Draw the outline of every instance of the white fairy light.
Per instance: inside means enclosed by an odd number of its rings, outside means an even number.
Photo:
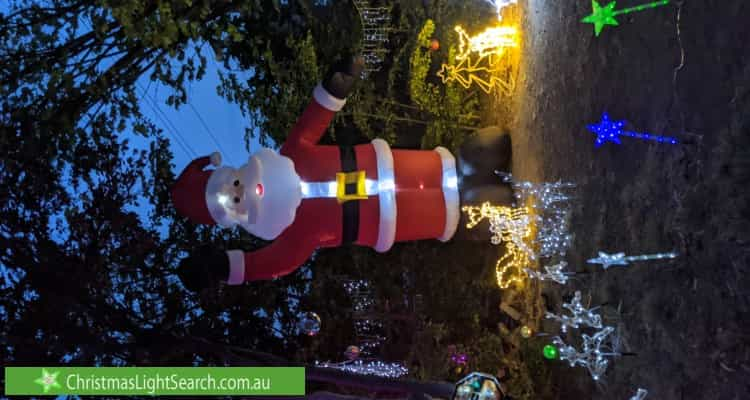
[[[598,257],[587,260],[588,264],[601,264],[603,269],[607,269],[612,266],[627,266],[630,262],[637,261],[643,261],[663,259],[672,259],[677,257],[678,253],[673,252],[643,255],[633,256],[627,256],[623,253],[610,254],[603,252],[598,252]]]
[[[511,184],[514,190],[514,196],[518,205],[532,207],[532,213],[536,218],[535,223],[537,230],[535,244],[538,249],[536,255],[540,258],[564,257],[571,245],[573,237],[570,233],[569,224],[571,211],[569,201],[573,197],[566,192],[576,186],[572,183],[560,182],[535,183],[524,181],[514,182],[512,174],[498,171],[494,171],[505,182]]]
[[[637,393],[628,400],[643,400],[646,396],[648,393],[648,391],[644,389],[640,388],[638,388],[637,391]]]
[[[501,13],[502,9],[509,6],[517,3],[517,0],[487,0],[491,5],[495,7],[498,18],[498,20],[502,20]]]
[[[365,75],[380,70],[380,64],[384,61],[385,55],[389,52],[385,47],[385,43],[389,42],[388,33],[391,30],[390,25],[391,19],[389,7],[372,7],[367,0],[355,0],[354,4],[359,14],[361,21],[363,30],[362,53],[365,63]]]
[[[568,328],[578,329],[581,325],[593,328],[600,329],[602,328],[602,323],[601,316],[592,311],[595,309],[588,309],[583,306],[581,302],[581,291],[576,291],[574,296],[570,303],[563,303],[562,307],[570,311],[570,315],[557,315],[547,311],[544,318],[558,321],[561,325],[561,329],[562,333],[566,333]]]
[[[408,369],[400,363],[387,363],[380,361],[370,361],[357,360],[340,363],[315,362],[315,367],[337,369],[346,372],[362,375],[368,375],[391,378],[398,378],[407,374],[408,374]]]
[[[563,269],[568,265],[566,261],[562,261],[556,264],[544,267],[546,272],[542,272],[534,270],[527,268],[523,269],[526,271],[530,278],[539,279],[540,281],[544,281],[549,280],[554,281],[560,284],[566,284],[569,278],[572,273],[564,272]]]
[[[607,338],[614,332],[614,328],[609,326],[605,326],[591,336],[584,334],[581,336],[583,341],[583,346],[580,352],[574,347],[564,342],[562,338],[558,337],[553,338],[553,343],[558,349],[560,359],[568,362],[571,367],[578,366],[586,368],[594,380],[598,381],[605,373],[609,363],[608,358],[622,355],[614,349],[612,345],[608,343]]]

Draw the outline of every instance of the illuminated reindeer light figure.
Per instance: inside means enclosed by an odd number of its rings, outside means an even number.
[[[491,27],[474,36],[469,36],[461,26],[456,26],[455,30],[459,36],[458,52],[455,57],[457,63],[453,65],[443,64],[441,69],[437,74],[444,83],[455,81],[467,89],[473,84],[489,94],[496,87],[509,97],[515,87],[515,81],[511,78],[508,82],[500,77],[501,71],[500,59],[508,47],[517,47],[517,30],[513,27],[503,26]]]

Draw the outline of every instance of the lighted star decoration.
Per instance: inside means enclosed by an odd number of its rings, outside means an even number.
[[[663,259],[675,259],[679,254],[675,252],[651,254],[634,256],[627,256],[622,252],[613,254],[609,254],[604,252],[599,252],[598,257],[587,260],[588,264],[601,264],[605,270],[612,266],[627,266],[630,262],[637,261],[643,261]]]
[[[592,0],[592,5],[593,13],[581,20],[585,23],[590,23],[594,25],[595,32],[596,36],[599,36],[604,27],[608,25],[613,26],[618,26],[619,24],[615,17],[619,15],[635,12],[666,5],[669,3],[669,0],[661,0],[619,10],[615,10],[616,2],[613,1],[602,7],[596,0]]]
[[[595,124],[591,124],[587,126],[588,130],[596,135],[595,145],[597,148],[608,142],[617,144],[621,144],[620,137],[622,136],[631,137],[644,140],[654,141],[658,143],[675,144],[679,143],[677,139],[673,137],[663,136],[646,133],[633,132],[624,130],[626,121],[615,121],[611,120],[608,114],[604,113],[600,122]]]
[[[51,389],[58,389],[62,387],[57,381],[58,372],[49,373],[46,369],[42,369],[42,376],[34,381],[37,384],[43,386],[43,391],[46,395]]]

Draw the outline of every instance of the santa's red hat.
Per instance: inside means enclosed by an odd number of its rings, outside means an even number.
[[[214,152],[209,156],[198,158],[188,164],[178,178],[171,190],[172,200],[178,213],[197,224],[206,224],[211,225],[216,224],[215,220],[212,216],[206,200],[206,193],[208,182],[214,170],[203,170],[210,164],[217,167],[221,164],[221,157],[218,152]]]

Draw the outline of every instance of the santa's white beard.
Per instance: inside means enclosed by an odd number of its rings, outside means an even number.
[[[281,234],[295,220],[296,210],[302,201],[301,181],[295,170],[292,160],[269,149],[263,148],[250,158],[255,158],[258,162],[251,162],[240,170],[247,191],[246,195],[257,202],[257,214],[253,224],[243,220],[240,224],[243,228],[252,234],[266,240],[272,240]],[[262,185],[262,195],[258,196],[255,190],[258,183]],[[256,171],[245,168],[259,165],[260,169]],[[250,180],[259,182],[248,182]]]

